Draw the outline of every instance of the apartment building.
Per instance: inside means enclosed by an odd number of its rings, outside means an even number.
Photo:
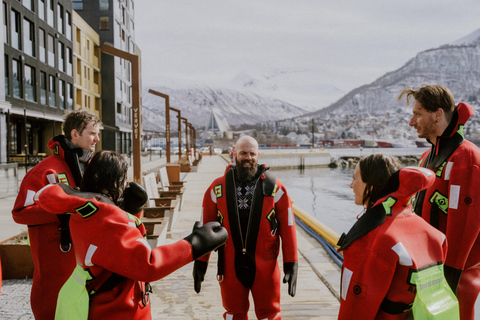
[[[130,153],[132,144],[132,79],[130,62],[121,58],[102,53],[101,58],[102,71],[101,76],[101,107],[102,121],[104,125],[102,132],[102,147],[122,153]],[[72,0],[73,9],[99,34],[101,44],[106,42],[123,51],[136,54],[134,30],[134,0],[100,0],[96,1],[86,0]]]
[[[74,11],[72,12],[73,22],[73,63],[74,85],[74,109],[87,109],[101,118],[102,114],[101,87],[101,59],[100,38],[97,32],[89,25]],[[97,144],[96,149],[101,151],[102,147],[102,131],[100,131],[100,140]]]
[[[72,0],[3,0],[4,40],[4,67],[5,93],[6,101],[12,105],[6,116],[7,132],[7,152],[9,160],[19,161],[19,157],[27,155],[40,158],[51,153],[47,146],[48,141],[55,135],[61,134],[61,127],[65,110],[74,110],[73,62],[72,23]]]

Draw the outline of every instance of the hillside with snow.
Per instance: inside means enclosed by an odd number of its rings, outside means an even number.
[[[148,89],[152,89],[158,92],[169,95],[171,107],[181,110],[181,116],[186,118],[197,128],[202,128],[208,123],[212,110],[221,119],[225,118],[229,125],[253,124],[266,121],[287,119],[305,114],[307,111],[284,101],[275,98],[263,97],[252,92],[197,85],[182,86],[170,87],[144,87],[142,96],[143,116],[143,129],[149,131],[165,131],[165,100],[155,95],[148,93]],[[171,111],[172,127],[176,127],[176,113]]]
[[[463,38],[446,45],[424,51],[419,53],[402,67],[395,71],[388,73],[371,83],[352,90],[338,101],[326,108],[310,115],[321,115],[329,112],[335,114],[346,112],[368,112],[374,114],[381,114],[394,109],[405,106],[405,101],[398,102],[397,97],[405,87],[418,87],[424,84],[438,84],[448,87],[452,92],[457,103],[461,101],[467,102],[473,105],[478,105],[480,97],[480,52],[480,29]]]

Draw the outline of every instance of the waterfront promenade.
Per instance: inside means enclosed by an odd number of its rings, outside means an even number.
[[[340,277],[340,268],[333,263],[319,243],[306,234],[301,228],[297,227],[297,232],[299,256],[299,271],[296,296],[292,298],[287,293],[287,285],[282,283],[282,292],[281,303],[283,319],[337,319],[339,304],[338,300]],[[196,319],[200,320],[221,319],[224,311],[221,302],[219,286],[215,278],[216,272],[216,254],[213,253],[200,295],[194,292],[193,285],[193,279],[192,275],[193,263],[187,265],[161,280],[152,283],[153,291],[151,298],[152,311],[153,319]],[[186,182],[185,200],[178,219],[171,232],[167,234],[167,244],[180,240],[190,233],[194,222],[200,219],[203,194],[211,182],[217,177],[224,173],[226,162],[219,156],[204,156],[198,167],[198,171],[181,175]],[[31,280],[6,280],[3,284],[2,293],[0,297],[0,319],[33,319],[29,304],[29,296]],[[11,217],[11,209],[16,196],[8,196],[0,200],[0,239],[6,239],[22,231],[25,227],[14,223]],[[142,163],[142,172],[153,170],[165,164],[165,157]],[[252,302],[249,318],[255,319]],[[283,262],[279,259],[280,267]],[[130,169],[129,176],[133,174]]]

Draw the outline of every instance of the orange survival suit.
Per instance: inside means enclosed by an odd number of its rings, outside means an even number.
[[[29,238],[34,265],[34,271],[31,295],[31,305],[33,313],[36,319],[54,319],[56,302],[58,293],[64,282],[68,279],[75,267],[75,259],[70,237],[68,226],[69,215],[51,215],[34,203],[33,198],[36,192],[47,184],[59,182],[75,187],[80,183],[83,173],[83,164],[86,164],[91,157],[92,153],[75,146],[61,134],[49,140],[48,146],[54,153],[29,170],[22,181],[12,212],[13,218],[16,223],[28,225]]]
[[[412,273],[429,266],[443,263],[446,255],[447,245],[444,235],[412,212],[409,200],[416,192],[433,184],[435,177],[432,171],[418,168],[406,167],[393,174],[389,181],[385,191],[381,198],[361,216],[347,234],[343,234],[339,241],[339,251],[343,250],[344,259],[341,284],[341,302],[338,320],[360,319],[364,320],[375,319],[406,319],[408,309],[415,298],[416,287],[409,281]]]
[[[285,275],[284,282],[288,281],[293,268],[296,271],[298,261],[295,222],[290,198],[283,184],[270,173],[265,165],[258,165],[256,184],[250,189],[251,201],[250,213],[248,217],[248,225],[242,223],[239,217],[238,191],[235,179],[234,166],[230,164],[226,170],[225,175],[214,180],[205,193],[203,201],[203,223],[218,221],[228,230],[229,238],[224,247],[219,250],[219,269],[218,276],[220,284],[223,305],[226,310],[224,319],[246,319],[249,307],[248,295],[251,290],[254,301],[256,315],[260,319],[281,319],[280,310],[280,272],[277,260],[281,240]],[[198,259],[205,264],[201,280],[206,271],[209,255]],[[194,280],[196,271],[199,267],[199,261],[195,261]],[[289,281],[289,294],[293,296],[295,289],[290,287]]]
[[[473,114],[473,108],[465,103],[459,103],[456,108],[451,121],[442,136],[438,137],[436,145],[422,155],[419,165],[435,171],[435,180],[432,186],[418,193],[414,205],[414,211],[433,226],[446,234],[449,245],[449,249],[445,263],[445,276],[450,286],[457,296],[459,303],[461,320],[474,319],[474,305],[480,290],[480,220],[480,150],[472,143],[464,139],[463,132],[464,125]]]
[[[148,287],[145,283],[161,279],[181,267],[224,243],[227,236],[227,230],[219,231],[217,236],[194,234],[201,229],[196,230],[189,236],[172,244],[151,248],[145,238],[145,227],[138,225],[139,219],[116,206],[108,199],[98,194],[79,192],[60,184],[53,184],[42,188],[35,196],[36,204],[52,213],[73,212],[70,221],[71,236],[75,247],[75,257],[79,266],[90,273],[93,283],[87,283],[87,288],[92,289],[88,312],[88,319],[121,319],[138,320],[151,319],[151,311],[148,296]],[[101,284],[96,283],[98,278]]]

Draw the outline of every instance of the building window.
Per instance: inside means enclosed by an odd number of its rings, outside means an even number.
[[[55,27],[54,22],[54,0],[47,0],[48,5],[47,10],[47,21],[48,25],[49,25],[54,28]]]
[[[83,0],[73,0],[72,3],[72,9],[77,10],[83,10]]]
[[[39,39],[38,37],[39,45],[39,58],[41,62],[46,62],[46,55],[45,36],[45,32],[43,29],[39,28]]]
[[[73,60],[72,49],[68,47],[67,48],[67,75],[72,76],[73,76]]]
[[[109,0],[99,0],[99,10],[109,10]]]
[[[55,67],[55,58],[54,43],[54,39],[52,35],[48,35],[48,43],[47,41],[48,49],[48,65],[54,67]]]
[[[49,75],[49,106],[54,107],[56,106],[56,90],[55,81],[55,77],[51,75]]]
[[[109,30],[109,17],[107,16],[104,16],[100,17],[100,28],[98,29],[103,30]]]
[[[20,44],[21,46],[21,26],[20,15],[18,11],[12,10],[11,13],[11,46],[16,49],[21,49]]]
[[[45,21],[45,0],[39,0],[38,2],[38,6],[39,18],[44,21]]]
[[[43,105],[47,105],[47,80],[46,73],[42,71],[40,73],[40,92],[41,94],[40,99],[40,103]]]
[[[36,93],[35,89],[36,84],[35,73],[35,68],[25,65],[25,100],[33,102],[36,102]]]
[[[65,109],[66,105],[65,107],[65,83],[63,80],[59,80],[59,104],[60,108]]]
[[[33,0],[22,0],[22,2],[23,6],[32,11],[34,10],[34,5]]]
[[[64,34],[65,30],[64,29],[64,15],[63,6],[60,4],[58,4],[57,7],[57,28],[60,33]]]
[[[23,20],[24,31],[23,42],[24,52],[30,56],[35,57],[35,30],[34,23],[26,19]]]
[[[65,29],[67,39],[70,40],[72,40],[72,22],[71,13],[67,12],[65,12],[66,22],[66,31]]]
[[[4,57],[4,65],[5,83],[5,93],[6,95],[10,95],[9,88],[9,66],[8,57],[6,54]]]
[[[13,82],[13,97],[18,98],[23,98],[22,83],[22,71],[20,61],[13,59],[12,58],[12,62]]]
[[[65,47],[63,43],[62,42],[58,42],[58,50],[57,54],[58,58],[58,68],[60,71],[65,72]]]
[[[71,83],[67,83],[67,109],[69,110],[73,110],[73,85]]]
[[[3,3],[3,11],[4,29],[4,43],[8,43],[8,14],[7,7],[6,3]]]

